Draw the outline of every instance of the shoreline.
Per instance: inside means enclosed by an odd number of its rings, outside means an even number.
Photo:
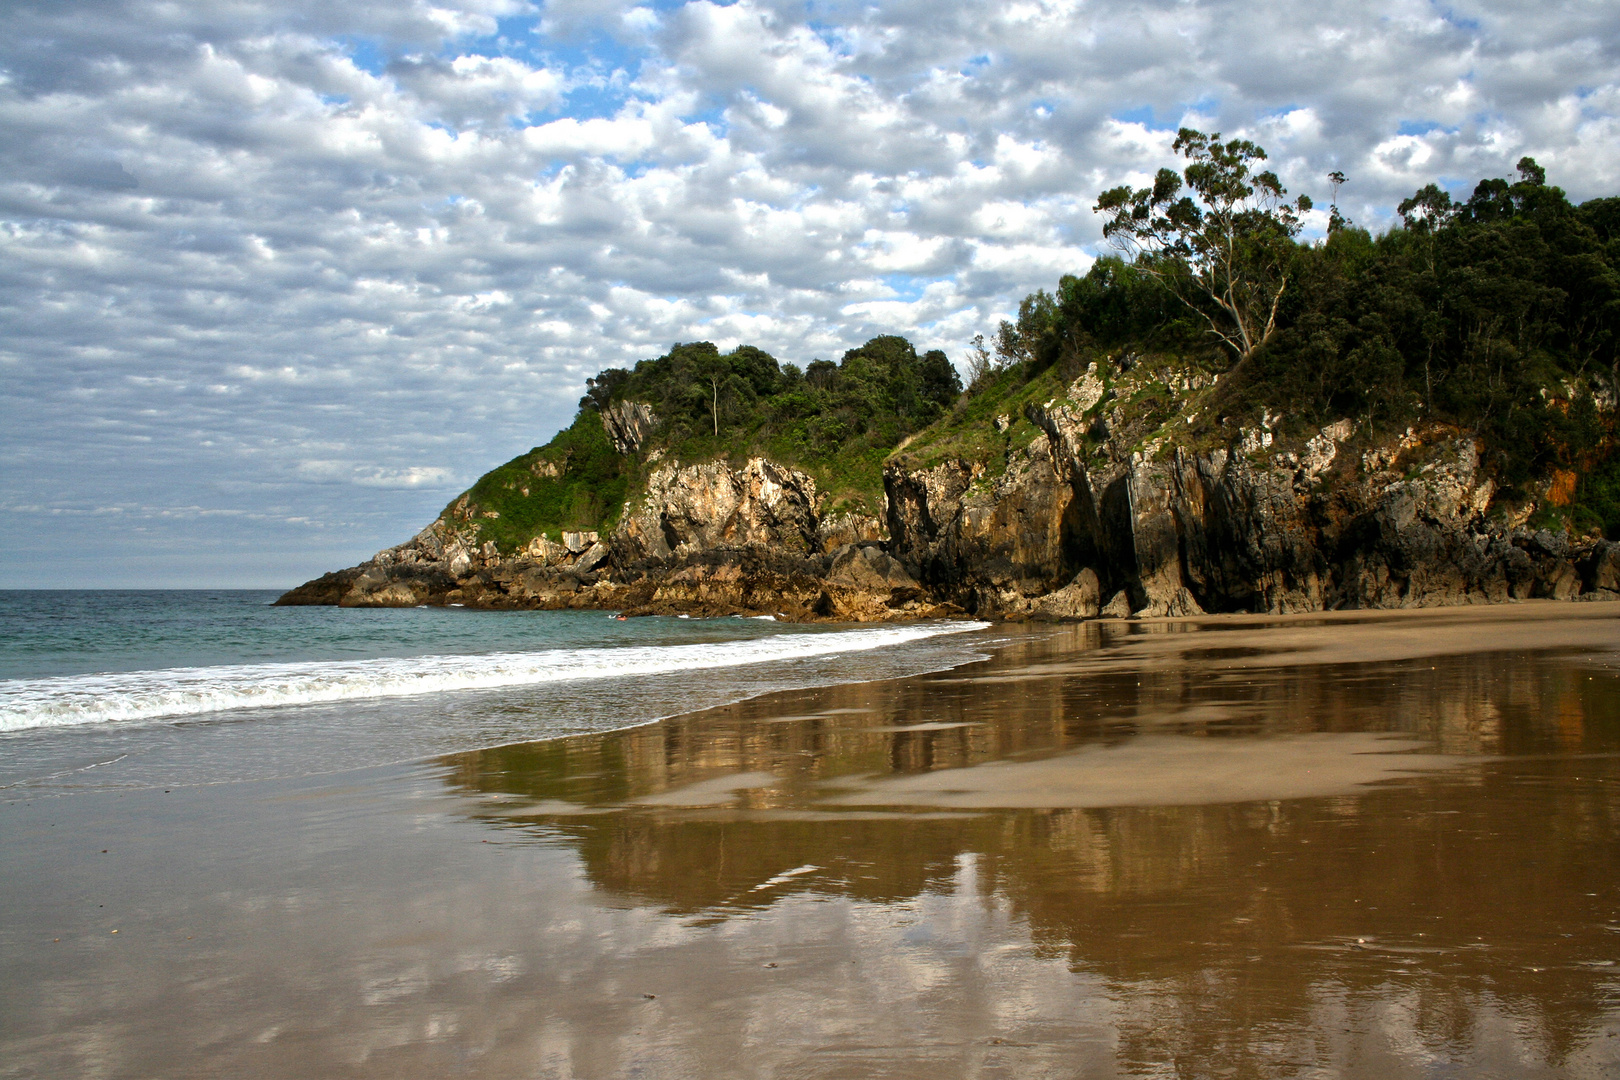
[[[1620,607],[1547,604],[995,627],[992,658],[898,678],[779,690],[632,728],[496,746],[322,776],[0,803],[9,872],[0,883],[0,1005],[9,1019],[0,1047],[19,1075],[439,1077],[467,1067],[490,1078],[848,1074],[927,1078],[970,1074],[1131,1076],[1173,1057],[1194,1072],[1269,1075],[1303,1060],[1351,1080],[1420,1075],[1435,1052],[1462,1072],[1595,1078],[1620,1063],[1612,926],[1619,925]],[[1412,992],[1435,1007],[1407,1022],[1397,1006]],[[1344,1017],[1335,1040],[1319,1040],[1322,1014]]]
[[[1573,651],[1593,658],[1608,656],[1620,667],[1620,607],[1568,605],[1557,601],[1528,601],[1521,604],[1353,612],[1199,616],[1027,626],[996,624],[1018,636],[1001,640],[989,658],[900,678],[769,692],[736,702],[673,716],[639,728],[546,740],[535,747],[573,740],[595,743],[639,731],[649,742],[690,741],[714,725],[789,725],[814,720],[833,731],[841,713],[862,714],[873,710],[852,700],[891,694],[911,702],[886,707],[894,713],[935,711],[917,697],[971,687],[993,695],[990,707],[957,700],[951,706],[963,713],[945,722],[926,720],[870,729],[874,735],[922,736],[990,725],[1000,687],[1027,686],[1049,681],[1108,680],[1122,673],[1161,672],[1182,691],[1195,682],[1324,669],[1402,666],[1427,670],[1429,659],[1464,660],[1481,655],[1531,656]],[[1194,729],[1222,723],[1220,710],[1175,705],[1164,717],[1173,720],[1184,713]],[[755,779],[765,769],[758,760],[742,757],[726,766],[736,774]],[[696,780],[683,774],[682,783],[700,784],[729,774],[710,764]],[[1352,755],[1368,753],[1370,748],[1351,742],[1342,751]],[[747,740],[740,729],[730,737],[739,744]],[[724,796],[729,789],[720,783],[713,792]],[[678,782],[654,782],[659,791]],[[1417,745],[1396,748],[1416,754]],[[1284,762],[1266,762],[1271,772]]]

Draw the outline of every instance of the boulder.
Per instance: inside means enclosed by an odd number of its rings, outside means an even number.
[[[1035,601],[1033,614],[1036,618],[1060,621],[1083,620],[1097,617],[1100,612],[1100,584],[1096,574],[1090,567],[1081,570],[1069,584],[1060,589],[1041,597]]]
[[[1099,616],[1105,618],[1129,618],[1132,614],[1128,595],[1124,590],[1120,590],[1105,604],[1100,609]]]
[[[834,552],[826,579],[829,583],[886,596],[898,591],[906,591],[914,594],[919,591],[917,583],[900,562],[885,553],[876,545],[849,545]]]

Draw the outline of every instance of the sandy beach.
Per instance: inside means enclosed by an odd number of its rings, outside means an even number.
[[[927,675],[776,693],[630,730],[511,745],[318,777],[9,799],[0,804],[0,1077],[1130,1077],[1614,1077],[1620,1056],[1620,605],[1534,602],[1494,607],[1000,627],[978,633],[990,659]]]

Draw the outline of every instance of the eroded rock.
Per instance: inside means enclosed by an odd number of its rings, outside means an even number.
[[[640,402],[621,400],[612,403],[600,412],[604,430],[618,453],[628,455],[636,452],[651,434],[657,425],[657,419],[650,405]]]

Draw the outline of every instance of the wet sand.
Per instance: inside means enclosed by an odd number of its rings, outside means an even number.
[[[1530,603],[1489,608],[996,628],[994,659],[934,675],[773,695],[635,730],[511,746],[324,778],[11,801],[0,805],[0,1076],[491,1077],[1616,1077],[1620,1068],[1620,605]]]

